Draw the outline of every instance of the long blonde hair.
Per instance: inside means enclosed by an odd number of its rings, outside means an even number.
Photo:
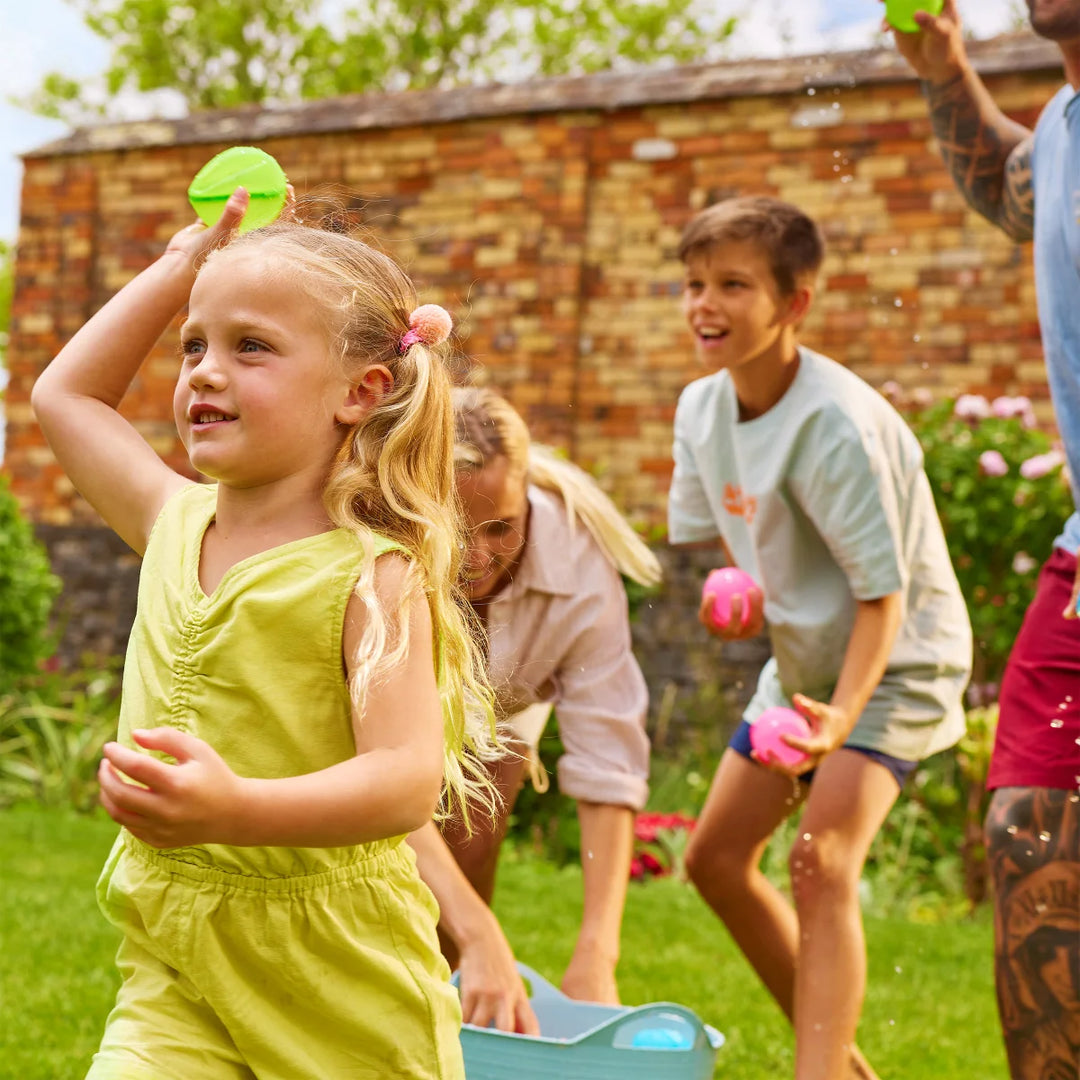
[[[452,390],[456,436],[453,462],[458,470],[481,470],[494,456],[507,459],[511,473],[558,495],[565,505],[571,529],[579,519],[586,527],[608,559],[620,573],[645,586],[657,585],[661,579],[661,569],[656,557],[622,516],[610,499],[588,474],[547,447],[532,442],[525,421],[503,397],[486,387],[460,387]]]
[[[417,300],[410,278],[389,258],[358,239],[288,222],[253,231],[207,259],[237,256],[260,258],[271,273],[279,266],[323,318],[333,359],[349,377],[372,364],[384,364],[393,376],[393,387],[375,408],[345,434],[324,486],[323,497],[331,522],[358,537],[363,554],[356,592],[364,601],[368,617],[360,640],[349,690],[361,718],[369,688],[401,662],[409,649],[407,608],[418,591],[426,595],[431,612],[444,724],[444,814],[453,810],[468,823],[470,803],[493,813],[497,798],[483,762],[497,755],[492,694],[481,649],[458,591],[464,535],[454,491],[453,424],[446,345],[412,344],[402,352],[400,346]],[[397,611],[382,611],[374,585],[377,533],[402,547],[410,567]]]

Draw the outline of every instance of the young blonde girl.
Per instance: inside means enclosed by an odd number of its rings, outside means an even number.
[[[102,804],[123,827],[98,886],[103,913],[124,932],[117,959],[123,982],[89,1075],[97,1080],[337,1077],[460,1078],[459,1009],[435,935],[437,910],[401,837],[432,819],[443,789],[458,807],[488,790],[475,762],[491,749],[482,665],[452,594],[461,555],[453,498],[452,415],[438,320],[413,319],[414,289],[393,262],[359,241],[293,224],[276,225],[227,242],[244,213],[248,196],[238,189],[214,229],[191,226],[84,326],[42,375],[33,392],[34,409],[59,461],[83,495],[144,559],[136,620],[128,647],[119,740],[107,746],[100,774]],[[217,485],[195,485],[168,468],[115,409],[154,343],[182,306],[189,304],[173,412],[192,465]]]

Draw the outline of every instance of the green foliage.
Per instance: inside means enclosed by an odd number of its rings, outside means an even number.
[[[982,398],[968,397],[940,402],[929,407],[905,409],[907,419],[924,448],[926,469],[958,579],[969,609],[975,640],[974,685],[997,684],[1025,613],[1034,595],[1039,566],[1049,556],[1053,542],[1073,508],[1072,496],[1048,435],[1034,427],[1027,399],[998,399],[992,405]],[[1033,460],[1047,472],[1026,479],[1020,466]],[[1007,471],[1002,475],[992,475],[1003,466],[994,454],[1000,454]],[[1018,415],[993,416],[994,409]]]
[[[53,601],[59,589],[59,581],[52,573],[45,549],[35,538],[29,524],[22,515],[6,479],[0,474],[0,694],[7,692],[18,677],[33,672],[52,651],[53,641],[48,624]]]
[[[119,678],[114,670],[102,670],[67,676],[51,674],[24,681],[17,690],[0,698],[0,808],[23,802],[35,802],[45,806],[70,807],[84,813],[97,805],[97,769],[104,743],[115,736],[119,709]]]
[[[419,6],[408,0],[376,0],[343,8],[316,0],[69,0],[81,13],[87,26],[113,48],[104,84],[91,91],[60,72],[49,73],[33,96],[18,103],[36,112],[77,122],[86,120],[88,97],[98,97],[97,113],[107,113],[109,100],[122,91],[176,91],[191,110],[294,101],[351,93],[451,86],[464,83],[591,71],[666,60],[681,63],[703,58],[711,47],[725,41],[735,29],[734,18],[710,33],[700,19],[708,9],[702,0],[637,0],[629,5],[607,0],[582,5],[575,0],[519,0],[511,5],[492,0],[432,0]]]

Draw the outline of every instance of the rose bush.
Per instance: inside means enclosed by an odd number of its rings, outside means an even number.
[[[975,394],[928,404],[924,393],[903,394],[894,383],[881,389],[905,417],[923,446],[926,468],[954,566],[970,613],[975,639],[974,670],[969,700],[975,706],[993,702],[1005,663],[1035,589],[1038,572],[1074,506],[1061,452],[1048,433],[1038,428],[1031,402],[1025,397],[999,397],[992,401]]]

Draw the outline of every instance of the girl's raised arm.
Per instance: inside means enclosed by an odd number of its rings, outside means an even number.
[[[36,381],[31,398],[34,412],[57,459],[78,490],[117,534],[137,552],[142,555],[151,527],[166,499],[188,481],[168,467],[116,409],[143,361],[177,312],[187,303],[195,275],[196,260],[211,247],[226,241],[243,216],[249,196],[240,188],[232,195],[219,222],[211,229],[193,224],[175,235],[162,256],[114,296],[74,336]]]

